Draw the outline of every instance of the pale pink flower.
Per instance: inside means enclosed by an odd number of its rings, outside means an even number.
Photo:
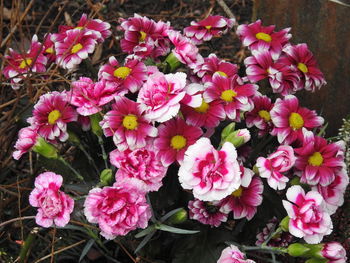
[[[331,242],[323,244],[323,247],[320,253],[323,258],[327,260],[327,263],[346,263],[347,261],[347,257],[346,255],[347,253],[343,246],[340,243],[336,242]]]
[[[192,219],[199,221],[200,223],[216,227],[220,226],[222,222],[227,222],[228,212],[223,212],[220,205],[218,201],[210,202],[206,202],[196,199],[194,200],[189,201],[188,205],[189,211],[189,218]]]
[[[53,225],[60,227],[67,225],[70,219],[70,215],[74,208],[74,200],[66,194],[60,190],[63,180],[61,175],[56,174],[52,172],[44,172],[36,177],[35,182],[35,186],[34,190],[30,193],[29,200],[30,205],[34,207],[38,207],[38,212],[35,218],[37,224],[43,227],[49,227]]]
[[[246,259],[245,254],[240,251],[237,246],[231,245],[229,247],[225,248],[222,252],[220,257],[217,262],[218,263],[255,263],[255,261],[248,259]]]
[[[18,139],[16,142],[15,146],[14,146],[17,150],[13,152],[13,158],[17,160],[19,160],[23,154],[24,154],[30,151],[34,146],[37,142],[39,136],[37,132],[37,128],[29,126],[29,127],[22,128],[18,133]]]
[[[289,222],[289,232],[294,236],[300,238],[304,238],[305,241],[310,244],[317,244],[321,242],[324,236],[330,234],[332,231],[332,222],[329,214],[324,210],[322,197],[317,191],[310,191],[306,194],[302,187],[298,185],[296,185],[289,188],[286,194],[288,201],[283,200],[283,205],[287,212],[290,219]]]
[[[113,140],[119,151],[123,151],[129,148],[131,150],[144,147],[146,146],[146,139],[157,136],[157,128],[151,125],[144,115],[144,112],[141,108],[140,104],[137,103],[124,97],[115,97],[115,102],[112,106],[112,110],[106,113],[103,119],[100,123],[106,137],[113,136]]]
[[[259,175],[264,178],[267,178],[267,181],[270,187],[276,190],[281,190],[285,188],[286,184],[289,180],[283,173],[288,171],[294,166],[296,159],[293,148],[287,145],[280,145],[274,153],[270,154],[267,158],[261,157],[257,159],[256,165],[259,171]]]
[[[179,170],[179,180],[183,188],[186,189],[193,190],[194,197],[203,201],[209,201],[220,200],[233,192],[239,188],[241,184],[241,174],[237,158],[236,150],[232,144],[228,142],[224,143],[221,150],[216,150],[212,145],[208,138],[201,138],[187,149],[183,162]]]
[[[137,228],[146,228],[151,215],[150,207],[146,201],[145,193],[130,183],[123,183],[125,184],[115,185],[111,187],[97,188],[91,189],[84,203],[84,213],[87,219],[91,223],[97,223],[101,231],[100,234],[107,239],[113,239],[118,236],[122,235],[123,236]]]

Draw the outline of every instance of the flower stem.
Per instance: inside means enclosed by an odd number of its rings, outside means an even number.
[[[69,168],[79,180],[83,181],[85,179],[78,173],[80,172],[76,172],[78,171],[72,167],[64,158],[60,156],[58,159],[63,163],[65,164],[65,166]]]
[[[79,149],[81,150],[89,161],[90,163],[94,168],[97,174],[99,174],[99,171],[96,165],[94,160],[91,156],[86,150],[83,146],[82,144],[78,144]]]
[[[19,257],[19,262],[22,263],[26,262],[26,259],[28,255],[29,249],[31,248],[32,244],[34,241],[39,231],[39,229],[38,227],[34,227],[30,232],[25,240],[23,245],[20,250]]]
[[[270,233],[267,239],[263,242],[261,246],[264,247],[266,247],[269,241],[275,236],[281,233],[282,232],[283,232],[282,228],[280,227],[278,227],[275,231]]]
[[[105,168],[108,169],[109,169],[107,161],[107,155],[104,147],[104,143],[102,137],[100,136],[98,136],[98,141],[101,147],[103,160],[104,160]]]

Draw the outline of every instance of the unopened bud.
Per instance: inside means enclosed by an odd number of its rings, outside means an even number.
[[[289,216],[287,216],[281,220],[280,225],[279,225],[281,229],[285,232],[288,232],[289,230],[289,222],[290,220]]]
[[[169,223],[174,224],[180,224],[186,221],[188,216],[187,212],[186,210],[182,208],[182,209],[177,212],[169,218]]]
[[[297,257],[305,257],[309,251],[310,249],[302,244],[298,243],[295,243],[288,246],[287,251],[290,256]]]
[[[102,186],[106,186],[111,184],[113,178],[113,174],[111,169],[105,169],[101,172],[100,177],[100,185]]]
[[[41,137],[39,137],[36,142],[36,143],[32,149],[33,151],[38,153],[43,156],[50,159],[57,159],[58,157],[57,149],[51,144],[45,141],[45,139]]]
[[[102,119],[102,116],[100,114],[96,113],[97,114],[90,115],[91,128],[94,134],[100,137],[101,135],[102,137],[103,132],[101,127],[100,124],[99,124]]]

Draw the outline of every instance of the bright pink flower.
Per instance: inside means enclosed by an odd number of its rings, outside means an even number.
[[[179,170],[179,180],[183,188],[193,190],[194,197],[203,201],[213,201],[222,199],[239,188],[241,184],[240,169],[237,160],[237,154],[234,146],[230,143],[226,141],[220,151],[215,149],[208,138],[201,138],[187,149],[183,162]]]
[[[327,186],[335,180],[335,174],[340,171],[345,167],[344,160],[345,145],[343,141],[328,144],[327,140],[321,137],[315,135],[310,131],[303,129],[303,133],[304,137],[302,147],[295,149],[297,159],[295,164],[296,172],[301,178],[301,182],[313,185],[319,184],[322,186]]]
[[[140,89],[137,100],[141,105],[142,108],[146,113],[145,117],[152,121],[165,122],[178,114],[180,107],[180,102],[184,97],[186,93],[185,91],[186,81],[186,73],[179,72],[174,74],[170,74],[156,73],[151,75],[141,89]]]
[[[47,140],[52,141],[57,138],[63,142],[67,140],[69,136],[67,130],[67,123],[72,122],[77,120],[77,113],[73,107],[69,105],[67,95],[65,92],[60,93],[55,91],[44,94],[41,96],[38,102],[34,106],[33,117],[28,118],[27,122],[38,129],[38,134]]]
[[[100,69],[98,74],[99,80],[105,80],[107,84],[116,85],[118,86],[118,94],[123,95],[129,91],[133,93],[139,90],[142,85],[147,78],[147,68],[145,64],[135,59],[129,60],[122,66],[118,62],[116,58],[113,56],[109,58],[109,63],[102,66]]]
[[[196,220],[204,224],[217,227],[223,222],[227,222],[228,213],[222,211],[220,205],[218,201],[210,202],[206,202],[196,199],[194,200],[189,201],[188,205],[189,211],[189,218],[192,219]]]
[[[285,188],[286,184],[289,180],[283,173],[288,171],[294,166],[296,159],[293,148],[287,145],[280,145],[274,153],[270,154],[267,158],[261,157],[257,159],[256,165],[259,170],[259,175],[264,178],[267,178],[267,181],[270,187],[276,190],[281,190]]]
[[[107,239],[113,239],[117,236],[121,235],[123,236],[139,227],[140,228],[146,228],[151,215],[150,208],[146,201],[145,193],[130,183],[123,183],[125,184],[115,185],[111,187],[97,188],[91,189],[84,203],[84,213],[87,219],[91,223],[98,223],[101,230],[100,234]]]
[[[157,137],[157,129],[149,123],[149,121],[145,118],[143,110],[141,108],[140,104],[137,103],[124,97],[115,97],[115,102],[112,106],[112,110],[106,113],[103,120],[100,123],[106,137],[113,136],[113,140],[119,151],[123,151],[128,148],[132,150],[146,146],[146,139],[150,137]]]
[[[70,215],[74,208],[74,200],[66,194],[58,189],[62,186],[63,179],[61,175],[56,174],[52,172],[44,172],[36,177],[35,182],[35,186],[34,190],[30,193],[29,200],[30,205],[34,207],[38,207],[38,212],[35,218],[37,224],[43,227],[49,227],[53,225],[53,224],[59,227],[63,227],[68,224],[70,219]]]
[[[54,43],[51,39],[52,35],[51,33],[46,33],[44,37],[43,48],[43,52],[44,54],[47,58],[50,63],[55,61],[56,57]]]
[[[336,242],[330,242],[324,244],[322,249],[320,252],[321,256],[328,261],[326,262],[329,263],[346,263],[347,261],[347,257],[346,255],[347,253],[343,246],[340,243]]]
[[[77,107],[77,112],[83,116],[87,116],[92,115],[102,110],[102,106],[113,100],[116,94],[117,86],[115,85],[106,85],[106,81],[101,81],[94,83],[90,78],[84,77],[80,77],[78,81],[73,81],[71,84],[71,89],[68,96],[70,97],[70,104],[71,104]]]
[[[255,261],[248,259],[246,259],[245,254],[240,251],[237,246],[231,245],[229,247],[225,248],[222,252],[220,257],[217,262],[218,263],[255,263]]]
[[[277,135],[279,143],[290,144],[296,141],[301,142],[303,141],[303,137],[302,128],[304,127],[309,130],[319,127],[323,124],[324,120],[322,117],[317,116],[315,111],[312,111],[306,108],[301,107],[300,108],[298,98],[292,95],[288,95],[283,99],[277,99],[274,106],[270,112],[271,119],[275,127],[272,130],[271,134],[276,136]]]
[[[137,179],[145,192],[153,191],[157,191],[162,185],[162,180],[167,172],[167,168],[162,165],[161,161],[157,158],[156,151],[150,147],[148,144],[147,147],[142,148],[131,151],[132,150],[127,149],[124,151],[115,150],[110,153],[110,162],[118,168],[116,175],[116,181],[119,182],[131,178]]]
[[[263,184],[260,178],[255,176],[253,171],[247,168],[241,167],[241,186],[236,190],[226,197],[220,202],[223,211],[233,212],[233,218],[236,219],[246,218],[250,221],[257,212],[257,208],[262,202]]]
[[[41,73],[46,71],[47,58],[43,55],[42,44],[38,42],[38,38],[35,34],[32,39],[31,45],[29,49],[26,53],[22,54],[18,53],[10,48],[9,51],[9,55],[5,55],[7,65],[3,68],[3,73],[6,78],[10,80],[13,89],[17,89],[21,86],[17,85],[26,77],[29,72],[36,72]]]
[[[287,212],[290,219],[289,224],[289,232],[294,236],[300,238],[304,238],[305,241],[310,244],[317,244],[321,242],[324,235],[329,235],[332,231],[332,222],[329,214],[323,209],[323,198],[317,191],[310,191],[306,194],[302,187],[298,185],[296,185],[289,188],[286,194],[288,201],[283,200],[283,205]]]
[[[276,32],[274,30],[276,26],[272,25],[265,27],[261,25],[261,20],[257,20],[257,21],[248,25],[245,24],[238,26],[236,33],[240,38],[244,46],[248,46],[252,50],[258,50],[265,49],[270,51],[274,59],[278,58],[282,50],[283,46],[285,46],[288,42],[291,37],[291,34],[289,34],[290,28],[286,28],[280,31]]]
[[[228,30],[232,28],[235,23],[235,19],[228,19],[224,17],[216,15],[218,16],[209,16],[203,20],[198,22],[192,21],[191,26],[184,28],[184,33],[186,37],[190,38],[195,44],[199,44],[204,41],[208,41],[212,39],[212,37],[216,37],[221,35],[227,33]]]
[[[187,124],[184,120],[180,118],[175,118],[177,119],[172,119],[164,123],[158,127],[158,131],[159,135],[154,141],[154,145],[157,151],[159,157],[164,166],[168,166],[177,161],[181,164],[184,158],[184,155],[188,147],[196,142],[200,138],[203,133],[199,127],[195,127]]]
[[[23,154],[27,153],[28,152],[33,148],[37,141],[39,137],[38,133],[37,132],[37,128],[29,126],[29,127],[22,128],[18,133],[18,139],[14,147],[18,150],[13,152],[13,157],[14,159],[19,160]]]

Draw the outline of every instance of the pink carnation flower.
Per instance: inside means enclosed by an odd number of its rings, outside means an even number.
[[[198,22],[192,21],[191,26],[184,28],[184,33],[186,37],[190,38],[195,44],[199,44],[204,41],[208,41],[212,39],[212,37],[216,37],[226,33],[230,29],[231,29],[236,22],[234,18],[232,19],[228,19],[224,17],[216,15],[218,16],[209,16],[203,20]]]
[[[180,118],[175,118],[177,119],[172,119],[164,123],[158,127],[158,131],[159,135],[154,141],[154,145],[157,151],[159,157],[164,166],[168,166],[177,161],[181,164],[184,158],[184,155],[188,147],[196,142],[203,133],[199,127],[195,127],[187,124],[184,120]]]
[[[128,148],[132,150],[146,146],[146,139],[150,137],[157,137],[157,128],[151,125],[147,119],[145,118],[144,113],[139,104],[135,102],[124,97],[115,97],[115,102],[112,106],[112,110],[106,113],[103,119],[100,123],[106,137],[113,136],[113,140],[119,151],[123,151]]]
[[[255,261],[248,259],[246,259],[245,254],[240,251],[237,246],[231,245],[229,247],[225,248],[222,252],[220,257],[217,262],[218,263],[255,263]]]
[[[118,168],[116,175],[116,181],[120,182],[126,179],[132,178],[137,180],[145,192],[153,191],[157,191],[162,185],[162,180],[167,172],[167,168],[163,166],[159,159],[157,158],[156,151],[148,146],[146,148],[137,149],[132,151],[128,149],[124,151],[115,150],[110,153],[110,162]]]
[[[319,127],[323,124],[324,120],[322,117],[317,116],[315,111],[312,111],[306,108],[300,107],[298,99],[292,95],[287,95],[283,100],[278,98],[275,103],[274,106],[270,112],[271,119],[275,127],[272,130],[271,134],[276,136],[277,135],[279,143],[290,144],[296,141],[301,142],[303,141],[303,137],[302,128],[304,127],[309,130]]]
[[[37,224],[43,227],[49,227],[54,224],[59,227],[63,227],[68,224],[70,219],[70,215],[74,208],[74,200],[66,194],[58,189],[62,186],[63,179],[61,175],[56,174],[52,172],[46,172],[37,176],[35,180],[35,186],[34,190],[30,193],[29,200],[30,205],[34,207],[38,207],[38,212],[35,218]]]
[[[300,238],[304,238],[305,241],[310,244],[317,244],[321,242],[324,235],[329,235],[332,231],[332,222],[329,214],[323,209],[323,198],[317,191],[310,191],[306,194],[302,187],[298,185],[296,185],[289,188],[286,194],[288,201],[283,200],[283,205],[287,212],[290,218],[289,225],[289,232],[294,236]]]
[[[206,202],[196,199],[195,200],[189,201],[188,205],[189,211],[189,218],[192,219],[199,221],[200,223],[216,227],[220,226],[222,222],[227,222],[228,212],[223,212],[220,205],[218,201],[214,202]]]
[[[257,159],[256,165],[259,171],[259,175],[264,178],[267,178],[267,181],[270,187],[276,190],[281,190],[285,188],[286,184],[290,179],[282,174],[288,171],[294,166],[296,159],[293,148],[287,145],[280,145],[274,153],[270,154],[267,158],[261,157]]]
[[[315,135],[310,131],[303,129],[304,140],[303,141],[302,147],[295,149],[295,151],[297,158],[295,166],[297,173],[301,178],[301,182],[313,185],[319,184],[322,186],[327,186],[335,180],[335,174],[340,171],[345,167],[344,160],[345,145],[343,141],[328,144],[327,140],[321,137]]]
[[[187,149],[184,160],[179,170],[179,180],[183,188],[186,189],[193,190],[194,197],[203,201],[209,201],[220,200],[233,192],[239,188],[241,184],[240,169],[237,160],[237,155],[236,150],[232,144],[228,142],[225,142],[221,150],[216,150],[212,145],[208,138],[201,138]]]
[[[37,128],[29,126],[29,127],[22,128],[18,133],[18,139],[16,142],[15,146],[14,146],[17,150],[13,152],[13,157],[15,160],[19,160],[23,154],[24,154],[30,151],[34,146],[37,142],[39,136],[37,132]]]
[[[347,257],[346,255],[347,253],[343,246],[340,243],[336,242],[330,242],[324,244],[322,249],[320,252],[321,256],[328,261],[326,262],[329,263],[346,263],[347,261]]]
[[[67,99],[67,95],[65,92],[61,93],[54,91],[45,94],[41,96],[38,102],[34,106],[33,117],[28,118],[27,122],[38,129],[38,134],[45,139],[51,141],[55,140],[57,138],[63,142],[67,140],[69,136],[67,130],[67,123],[77,121],[77,113],[73,107],[69,106]]]
[[[150,208],[146,201],[145,193],[130,183],[126,183],[116,186],[100,188],[95,188],[90,191],[84,203],[84,213],[87,219],[91,223],[97,223],[101,231],[100,234],[107,239],[113,239],[117,236],[121,235],[123,236],[139,227],[140,228],[146,228],[151,215]]]
[[[176,73],[164,75],[163,73],[156,73],[151,75],[141,89],[140,89],[137,100],[141,105],[142,108],[146,113],[145,117],[152,121],[164,122],[168,120],[177,115],[180,108],[180,102],[184,97],[186,93],[185,91],[186,81],[186,74],[181,72]]]
[[[102,66],[100,69],[98,74],[99,80],[105,80],[107,84],[112,85],[118,85],[118,95],[123,95],[129,91],[133,93],[139,90],[142,85],[147,78],[147,68],[145,64],[135,59],[128,60],[124,65],[119,65],[117,59],[113,56],[109,58],[109,63]]]

